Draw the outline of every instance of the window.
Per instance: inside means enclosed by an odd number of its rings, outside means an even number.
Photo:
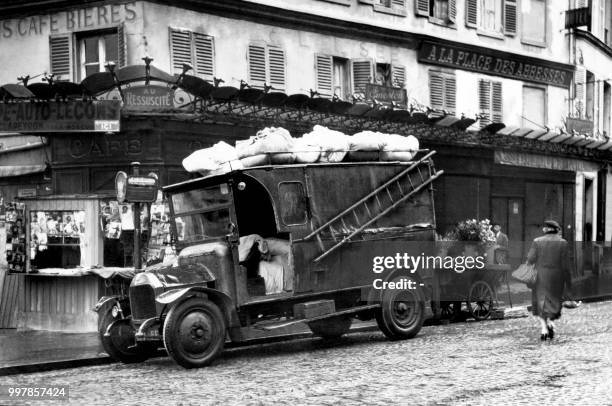
[[[574,75],[574,106],[575,114],[580,118],[585,118],[586,96],[586,92],[587,72],[584,66],[577,66]]]
[[[456,19],[456,0],[415,0],[415,13],[419,16],[429,17],[434,21],[442,23],[454,23]]]
[[[346,101],[350,94],[350,84],[349,61],[348,59],[336,57],[328,55],[316,54],[315,59],[316,89],[319,94],[324,97],[334,96]]]
[[[516,35],[517,29],[517,0],[466,0],[466,26],[479,29],[481,33],[499,35],[504,34],[510,36]]]
[[[437,110],[443,110],[451,114],[454,114],[456,107],[456,78],[454,73],[450,73],[435,71],[430,71],[429,74],[430,102],[430,108]]]
[[[298,182],[281,182],[278,187],[279,189],[279,198],[283,203],[281,206],[281,216],[282,222],[286,225],[298,225],[305,224],[307,219],[306,200],[302,183]]]
[[[491,123],[498,123],[503,122],[503,107],[502,86],[502,82],[494,82],[487,80],[479,80],[479,106],[481,118],[480,123],[481,128],[482,128]]]
[[[405,10],[406,2],[405,0],[360,0],[360,2],[372,4],[374,11],[395,15],[405,16],[407,11]]]
[[[52,35],[49,40],[50,48],[50,72],[54,74],[56,80],[73,80],[74,73],[72,63],[76,59],[77,67],[76,72],[77,80],[81,80],[94,73],[105,71],[107,62],[114,62],[117,67],[124,67],[127,62],[127,45],[124,27],[121,25],[114,29],[101,31],[79,33],[73,37],[73,34]],[[76,43],[76,58],[73,58],[73,39]]]
[[[546,115],[546,91],[544,88],[528,86],[523,86],[523,104],[522,125],[523,127],[539,129],[545,127],[547,122]]]
[[[546,41],[546,0],[523,0],[521,4],[522,10],[522,41],[528,43],[536,45],[545,45]]]
[[[273,89],[280,90],[284,90],[286,85],[286,69],[285,52],[280,47],[269,45],[261,45],[251,44],[248,48],[249,85],[256,87],[262,87],[269,84]]]
[[[215,75],[214,56],[215,52],[214,45],[214,38],[210,36],[203,34],[180,29],[170,28],[171,65],[174,73],[182,73],[184,63],[192,66],[195,75],[208,79],[212,79]]]
[[[55,268],[73,268],[81,265],[81,241],[85,231],[85,211],[38,211],[30,213],[30,264],[32,269]]]

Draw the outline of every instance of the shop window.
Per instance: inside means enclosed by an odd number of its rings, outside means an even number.
[[[521,4],[522,24],[522,41],[534,45],[540,45],[544,46],[546,43],[546,23],[547,19],[546,12],[546,0],[523,0]]]
[[[479,80],[479,94],[480,124],[481,128],[482,128],[491,123],[499,123],[503,122],[503,107],[502,84],[501,82],[495,82],[487,80]]]
[[[450,114],[454,114],[456,107],[456,78],[454,73],[441,72],[437,71],[430,71],[429,74],[430,102],[430,106],[432,109],[445,111]]]
[[[284,50],[276,46],[268,45],[264,45],[250,44],[248,48],[248,53],[249,85],[256,87],[262,87],[267,84],[276,90],[284,90],[286,85],[286,63]]]
[[[466,0],[466,26],[476,28],[483,34],[500,35],[504,34],[510,36],[516,35],[517,29],[517,0]]]
[[[0,251],[6,252],[6,262],[9,272],[25,272],[26,246],[26,230],[25,207],[23,203],[12,203],[7,205],[3,205],[0,198],[0,237],[6,241],[0,241]],[[2,259],[0,259],[0,267],[2,264]],[[1,247],[2,243],[5,247]]]
[[[81,265],[81,254],[86,225],[85,223],[85,211],[36,211],[30,213],[30,265],[32,270],[48,268],[73,268]]]
[[[447,24],[448,23],[454,23],[456,19],[456,0],[415,0],[415,13],[419,16],[429,17],[432,22]]]
[[[522,116],[523,120],[522,125],[524,127],[540,129],[545,127],[547,122],[546,115],[546,92],[545,88],[528,86],[523,86],[523,112]]]
[[[192,66],[193,71],[188,73],[208,79],[212,79],[215,74],[215,58],[214,37],[192,31],[170,28],[170,48],[172,69],[174,73],[181,73],[183,69],[183,64],[188,64]]]
[[[134,262],[134,234],[135,230],[134,215],[134,204],[126,203],[121,204],[116,201],[100,201],[100,224],[104,238],[104,266],[121,267],[133,266]],[[140,213],[141,249],[145,250],[149,236],[150,223],[149,208],[148,204],[142,204]]]

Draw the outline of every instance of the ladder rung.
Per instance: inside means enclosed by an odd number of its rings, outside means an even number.
[[[379,207],[379,209],[382,209],[383,207],[378,197],[378,195],[375,195],[375,198],[377,203]]]
[[[358,216],[355,209],[352,210],[352,211],[354,215],[357,225],[358,226],[362,225],[361,224]]]
[[[404,193],[400,183],[398,179],[398,181],[396,183],[397,186],[401,196],[404,196]]]
[[[390,190],[388,189],[390,188],[385,188],[386,191],[388,196],[389,196],[389,198],[392,204],[393,203],[395,202],[393,198]]]
[[[330,230],[330,234],[335,242],[336,240],[337,242],[336,234],[332,226],[331,225],[327,228]]]
[[[364,202],[363,205],[364,206],[368,216],[369,219],[370,217],[371,219],[372,215],[367,204],[367,202]]]

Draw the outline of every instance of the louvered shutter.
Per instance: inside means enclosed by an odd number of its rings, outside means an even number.
[[[429,78],[430,100],[430,107],[433,109],[444,109],[444,77],[440,74],[436,72],[430,72]]]
[[[416,0],[414,1],[415,7],[415,14],[418,15],[428,17],[429,15],[429,6],[430,0]]]
[[[395,87],[403,88],[405,87],[406,79],[406,69],[404,66],[396,65],[392,65],[392,85]]]
[[[444,104],[444,108],[449,114],[454,114],[456,109],[456,78],[454,75],[446,74],[444,80],[444,98],[445,96]]]
[[[262,86],[266,81],[266,62],[265,47],[256,45],[249,45],[248,52],[249,81],[250,85],[257,85]]]
[[[479,90],[479,98],[480,122],[480,127],[483,128],[491,122],[491,82],[487,80],[480,79],[478,88]]]
[[[351,63],[352,78],[353,84],[353,93],[365,93],[366,84],[372,82],[372,78],[374,77],[372,60],[352,60]]]
[[[399,8],[404,9],[405,7],[405,0],[391,0],[391,6],[395,8]]]
[[[55,75],[55,80],[72,80],[73,78],[72,70],[73,54],[72,37],[69,33],[65,35],[54,35],[49,37],[50,55],[50,72]]]
[[[577,66],[574,77],[575,98],[574,103],[574,107],[576,111],[580,111],[581,118],[583,118],[586,110],[586,69],[581,66]]]
[[[466,26],[468,27],[477,28],[478,8],[478,0],[465,0],[466,8],[466,18],[465,16]]]
[[[286,83],[286,75],[285,52],[280,48],[272,46],[268,48],[268,57],[269,79],[270,85],[279,90],[284,90]]]
[[[452,23],[456,23],[456,0],[448,0],[448,21]]]
[[[505,35],[512,36],[516,35],[517,31],[517,0],[504,0],[504,31]]]
[[[492,121],[498,123],[503,123],[503,105],[502,82],[492,82],[492,96],[491,94],[492,101]]]
[[[214,70],[214,41],[213,37],[198,33],[193,33],[194,43],[195,63],[194,70],[197,75],[209,78],[213,78],[215,73]]]
[[[328,55],[316,54],[315,59],[316,91],[322,96],[332,96],[333,66],[333,58]]]
[[[124,24],[120,24],[117,28],[118,50],[117,56],[118,58],[117,65],[118,69],[127,65],[127,38]]]
[[[183,64],[190,64],[195,69],[193,58],[193,54],[191,36],[191,32],[184,30],[170,28],[170,46],[172,66],[173,73],[181,73],[183,68]]]

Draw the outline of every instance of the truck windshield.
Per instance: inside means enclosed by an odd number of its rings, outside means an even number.
[[[230,222],[230,212],[229,208],[231,201],[228,184],[221,184],[205,188],[188,191],[172,195],[172,203],[177,234],[178,241],[185,243],[190,243],[204,240],[205,239],[225,236],[228,232],[228,225]]]

